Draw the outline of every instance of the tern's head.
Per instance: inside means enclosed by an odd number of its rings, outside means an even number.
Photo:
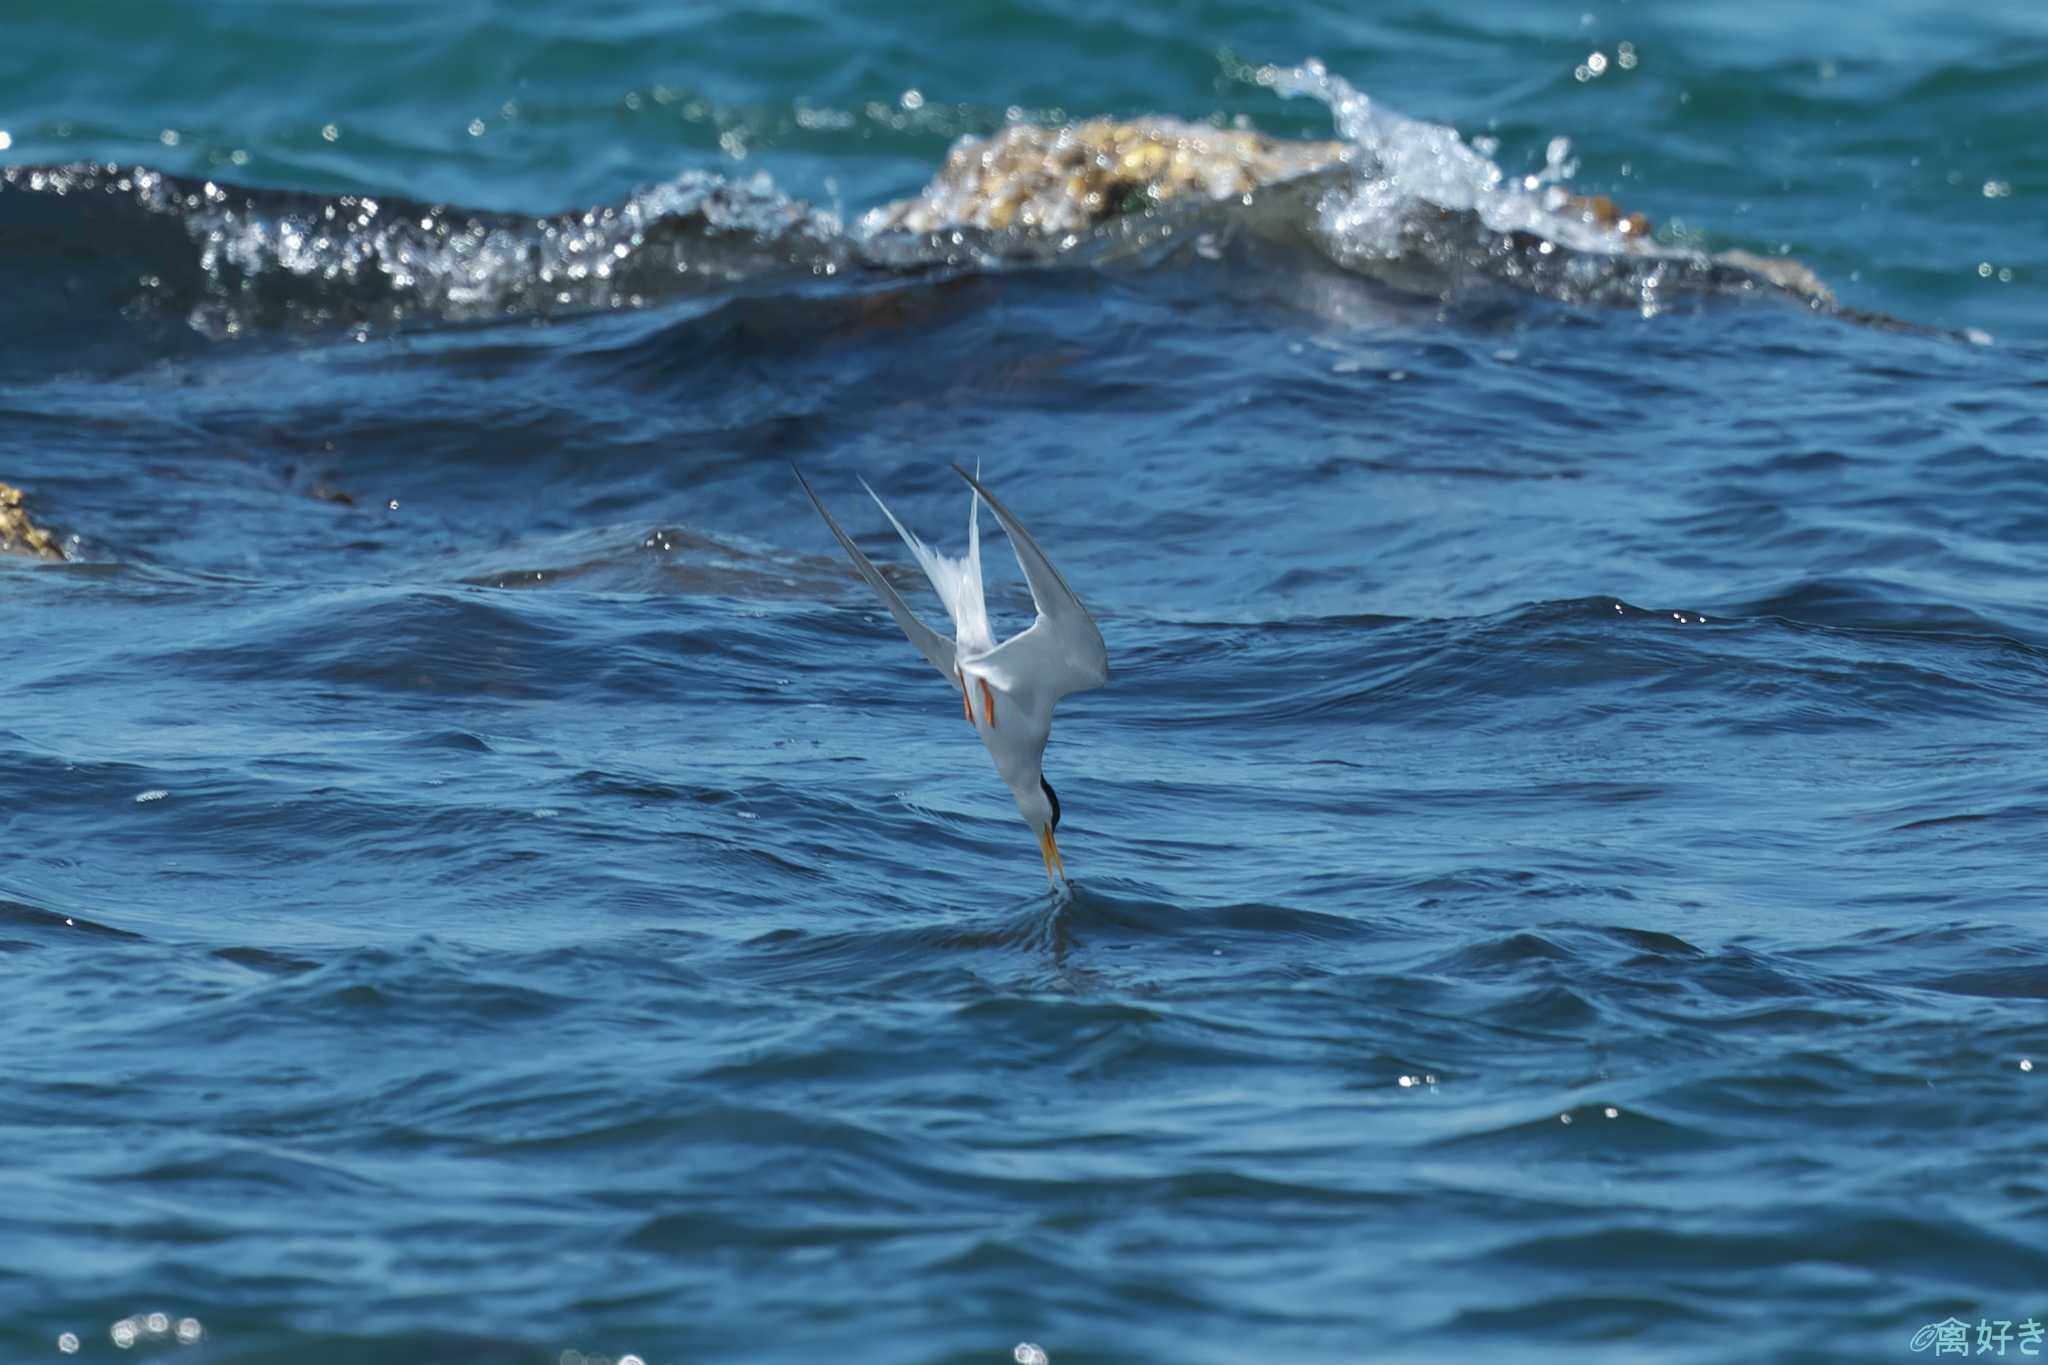
[[[1061,817],[1060,803],[1056,792],[1042,774],[1038,776],[1036,789],[1025,786],[1012,789],[1021,813],[1037,835],[1049,879],[1057,880],[1065,876],[1063,861],[1054,835]]]

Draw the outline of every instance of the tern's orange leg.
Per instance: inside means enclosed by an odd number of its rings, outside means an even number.
[[[968,724],[973,725],[973,718],[968,689],[961,671],[956,668],[956,679],[960,682],[963,704],[963,714]]]
[[[990,728],[994,728],[996,722],[994,712],[994,705],[993,696],[988,684],[985,679],[977,679],[983,700],[985,717]]]

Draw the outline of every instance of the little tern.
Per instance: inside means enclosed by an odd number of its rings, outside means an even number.
[[[1055,835],[1060,818],[1060,801],[1041,768],[1055,704],[1066,695],[1103,686],[1108,678],[1106,647],[1094,620],[1025,528],[976,477],[956,464],[951,467],[971,487],[968,551],[963,560],[936,553],[905,528],[863,479],[862,484],[917,560],[952,618],[956,637],[950,641],[925,625],[836,521],[798,469],[798,480],[849,557],[912,643],[960,694],[965,716],[987,748],[1024,819],[1036,835],[1049,880],[1056,886],[1066,873]],[[979,507],[985,500],[1012,544],[1038,613],[1033,625],[1000,644],[994,642],[986,611],[979,548]]]

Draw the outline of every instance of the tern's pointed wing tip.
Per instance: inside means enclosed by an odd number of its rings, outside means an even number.
[[[792,461],[789,467],[803,490],[814,504],[823,512],[823,503],[808,480],[801,468]]]
[[[845,551],[860,577],[869,584],[910,641],[934,666],[942,676],[952,680],[956,667],[956,645],[925,625],[830,513],[798,469],[797,476],[830,530]]]

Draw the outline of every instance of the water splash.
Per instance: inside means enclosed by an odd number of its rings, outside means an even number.
[[[388,206],[371,196],[343,196],[313,212],[270,213],[253,204],[217,206],[190,221],[204,239],[203,268],[215,275],[224,265],[252,278],[275,272],[385,289],[452,317],[465,318],[551,306],[600,309],[637,305],[644,290],[671,292],[676,281],[692,274],[709,283],[730,283],[758,273],[766,264],[755,249],[795,239],[819,249],[841,236],[835,217],[783,195],[764,172],[741,182],[693,170],[672,181],[637,192],[618,205],[529,220],[402,204]],[[811,264],[822,274],[834,268],[830,250],[820,250]],[[210,205],[227,197],[210,183],[205,187]]]
[[[1450,127],[1409,118],[1378,103],[1314,59],[1294,68],[1262,67],[1252,79],[1285,97],[1311,97],[1329,108],[1337,134],[1360,150],[1357,182],[1333,190],[1322,206],[1324,234],[1343,259],[1396,258],[1407,249],[1406,228],[1418,215],[1433,212],[1472,212],[1492,232],[1529,234],[1578,251],[1603,254],[1643,249],[1640,235],[1627,230],[1627,219],[1614,219],[1567,192],[1562,183],[1575,171],[1567,139],[1555,138],[1548,145],[1544,170],[1526,177],[1512,178]]]
[[[179,308],[203,334],[226,337],[256,326],[431,319],[461,321],[516,315],[638,307],[689,292],[720,288],[783,269],[811,276],[836,274],[849,252],[837,217],[783,194],[764,172],[738,182],[700,170],[634,193],[620,203],[543,217],[492,213],[368,194],[318,195],[248,189],[212,180],[186,180],[143,167],[79,164],[0,169],[0,192],[25,191],[45,203],[71,202],[113,246],[157,248],[155,224],[174,223],[198,250],[197,259],[160,259],[140,280],[146,301]]]

